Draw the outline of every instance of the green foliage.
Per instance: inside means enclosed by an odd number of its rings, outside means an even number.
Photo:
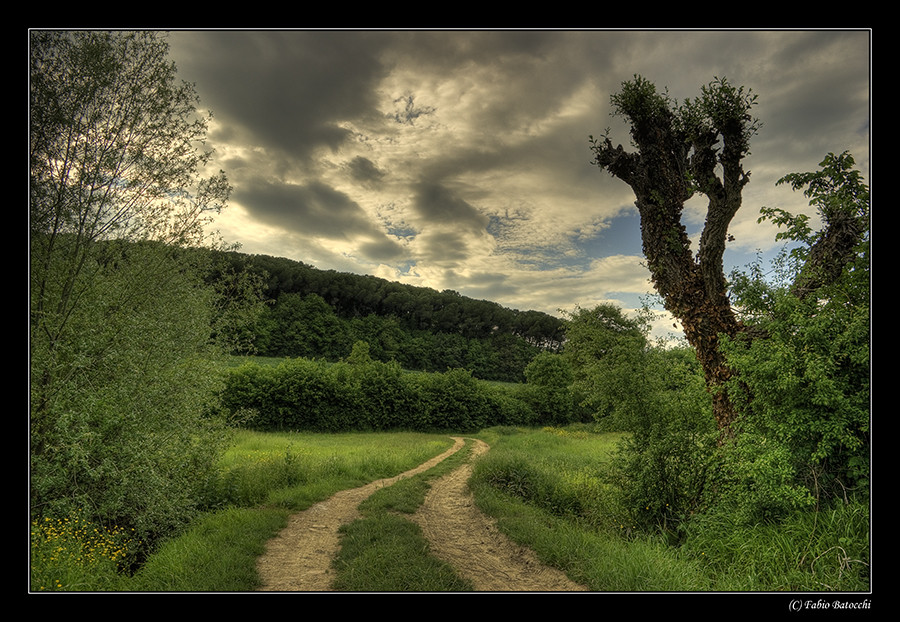
[[[323,298],[315,294],[302,297],[296,294],[282,294],[266,316],[262,319],[256,344],[259,351],[271,356],[316,357],[328,352],[332,357],[341,358],[348,352],[351,344],[346,327]]]
[[[402,517],[386,513],[382,513],[365,520],[357,521],[341,527],[342,545],[334,564],[338,576],[334,583],[334,589],[341,591],[372,592],[440,592],[444,591],[461,592],[473,590],[471,584],[458,576],[450,565],[426,554],[428,550],[428,543],[418,526]]]
[[[643,379],[648,392],[643,408],[635,411],[629,419],[628,435],[614,464],[614,471],[624,507],[628,508],[632,522],[641,527],[658,527],[671,536],[677,537],[685,521],[702,509],[709,496],[708,488],[718,435],[703,377],[692,350],[656,350],[649,352]]]
[[[123,577],[120,589],[131,591],[251,591],[259,587],[259,576],[256,567],[257,559],[265,550],[266,541],[284,527],[290,513],[306,509],[338,492],[379,478],[394,476],[416,466],[449,448],[453,441],[446,437],[404,433],[322,434],[264,433],[236,429],[231,445],[220,462],[221,473],[210,491],[210,510],[176,537],[163,542],[132,578]]]
[[[828,238],[827,232],[812,233],[803,221],[779,210],[769,210],[769,215],[778,214],[776,222],[789,228],[785,237],[798,245],[784,252],[777,265],[781,280],[769,283],[758,266],[748,274],[737,274],[733,279],[734,296],[745,312],[745,321],[766,336],[750,341],[737,339],[726,342],[726,355],[741,375],[732,390],[743,410],[739,428],[745,437],[767,439],[753,455],[752,464],[771,464],[771,478],[783,482],[781,493],[773,496],[798,503],[803,499],[844,498],[854,490],[865,493],[868,487],[870,396],[870,300],[868,230],[860,231],[856,246],[837,274],[800,296],[794,294],[797,283],[809,284],[809,263],[798,263],[809,258]],[[850,215],[867,224],[868,192],[858,175],[847,170],[853,159],[846,156],[825,158],[820,173],[787,176],[796,189],[809,183],[808,193],[826,221],[834,222],[838,214]],[[734,476],[740,480],[748,467],[738,460]],[[738,448],[737,455],[743,457],[747,450]]]
[[[746,523],[742,517],[726,511],[715,511],[696,518],[689,527],[689,534],[681,550],[686,556],[702,560],[709,574],[715,576],[720,589],[731,591],[765,590],[770,591],[815,591],[864,592],[870,590],[870,546],[869,529],[870,511],[867,501],[852,500],[811,511],[793,512],[776,523],[769,521]]]
[[[658,526],[670,532],[702,505],[706,491],[706,479],[715,445],[715,424],[703,376],[692,350],[683,348],[669,349],[651,347],[646,339],[647,325],[643,318],[629,319],[616,307],[605,305],[592,310],[579,310],[570,317],[567,329],[568,340],[564,354],[571,361],[577,386],[597,419],[609,428],[629,432],[612,471],[623,507],[628,508],[628,523],[640,527]]]
[[[867,185],[863,181],[860,172],[854,169],[855,161],[850,152],[844,152],[839,155],[829,153],[820,164],[820,170],[806,173],[791,173],[778,180],[777,185],[789,183],[793,190],[804,189],[804,196],[810,199],[810,205],[814,207],[823,221],[833,220],[840,215],[856,216],[864,219],[864,227],[868,230],[869,207],[869,194]],[[817,236],[809,224],[809,217],[804,214],[792,214],[780,208],[762,207],[759,221],[770,220],[786,230],[776,234],[776,240],[785,240],[801,243],[791,251],[794,256],[804,260],[808,257],[809,250],[816,242]]]
[[[203,280],[210,266],[205,256],[188,250],[210,243],[204,228],[230,192],[223,175],[201,178],[211,156],[201,148],[207,121],[196,113],[197,98],[191,85],[179,84],[160,33],[34,31],[31,35],[30,217],[31,509],[34,516],[56,519],[77,510],[95,522],[132,530],[147,548],[194,517],[206,482],[213,474],[226,429],[214,399],[221,378],[212,366],[221,340],[222,297]]]
[[[798,511],[810,508],[814,502],[809,490],[797,485],[796,474],[797,463],[788,446],[765,436],[745,430],[727,443],[717,458],[717,468],[711,469],[715,485],[716,495],[714,512],[727,512],[736,524],[745,525],[777,522]]]
[[[100,591],[121,589],[124,585],[121,573],[134,561],[134,550],[138,548],[130,532],[116,526],[108,528],[84,518],[83,513],[74,510],[70,515],[58,519],[42,518],[31,522],[30,589],[35,592],[52,591]]]
[[[435,428],[455,430],[462,432],[475,432],[489,424],[494,413],[488,393],[483,384],[474,378],[470,372],[462,369],[453,369],[441,374],[417,375],[416,379],[427,423]]]
[[[612,305],[599,305],[592,310],[578,309],[569,316],[566,326],[567,339],[563,355],[568,360],[573,376],[573,389],[584,398],[583,405],[591,411],[596,419],[613,420],[612,426],[620,429],[631,426],[626,421],[640,413],[647,398],[648,383],[634,381],[641,377],[645,364],[645,351],[648,346],[645,328],[640,319],[627,318],[619,308]]]
[[[546,561],[557,565],[593,590],[652,591],[732,591],[755,592],[805,591],[867,591],[869,587],[869,506],[864,500],[855,499],[810,511],[795,511],[778,522],[747,523],[729,507],[706,508],[679,526],[677,542],[643,531],[610,477],[610,468],[618,466],[619,456],[614,450],[622,435],[598,434],[579,426],[538,430],[487,430],[492,450],[475,464],[471,484],[478,506],[496,519],[500,529],[519,543],[530,547]]]
[[[265,550],[265,543],[284,527],[288,518],[288,511],[278,508],[244,508],[230,507],[218,512],[205,515],[177,538],[164,542],[154,554],[122,588],[131,592],[228,592],[251,591],[259,587],[259,576],[256,566],[257,559]]]
[[[572,387],[574,376],[569,360],[558,354],[543,352],[535,357],[524,370],[527,383],[527,397],[535,413],[537,422],[544,425],[558,425],[572,422],[575,418],[574,403],[574,394]]]
[[[490,383],[477,379],[467,370],[455,369],[440,373],[412,373],[403,371],[397,362],[384,363],[369,358],[365,342],[357,342],[349,358],[336,363],[303,359],[287,359],[277,365],[250,363],[228,369],[220,398],[225,410],[233,416],[246,412],[252,413],[245,425],[260,430],[355,431],[360,430],[450,430],[460,432],[472,432],[489,425],[538,425],[552,422],[567,413],[570,403],[567,390],[555,401],[546,397],[556,395],[556,389],[506,383]]]

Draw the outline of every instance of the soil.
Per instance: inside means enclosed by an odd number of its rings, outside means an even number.
[[[434,482],[423,505],[412,518],[421,528],[435,556],[450,564],[479,591],[585,591],[585,587],[571,581],[560,571],[543,565],[532,551],[512,542],[498,530],[493,520],[479,512],[466,486],[471,473],[471,460],[456,470]],[[328,499],[292,516],[284,529],[267,544],[266,551],[258,561],[258,570],[263,584],[259,591],[330,591],[334,573],[331,563],[339,547],[339,527],[360,517],[357,506],[378,489],[432,467],[463,447],[463,439],[454,437],[455,445],[439,456],[395,477],[379,480],[358,488],[340,492]],[[476,440],[472,459],[489,450],[486,443]]]

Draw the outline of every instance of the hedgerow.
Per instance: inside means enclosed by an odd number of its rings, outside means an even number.
[[[336,363],[307,359],[287,359],[275,367],[249,363],[229,370],[221,397],[224,408],[233,413],[248,411],[254,413],[245,425],[261,431],[324,431],[328,432],[401,430],[420,431],[451,430],[459,432],[472,432],[490,425],[537,425],[565,421],[571,415],[571,400],[560,400],[557,394],[565,388],[555,390],[552,401],[548,401],[546,387],[488,383],[474,378],[471,372],[463,369],[451,369],[443,373],[413,373],[402,370],[398,363],[375,361],[368,357],[364,343],[360,342],[346,360]]]

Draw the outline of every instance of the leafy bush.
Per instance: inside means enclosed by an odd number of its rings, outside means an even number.
[[[453,369],[441,374],[418,375],[417,379],[418,389],[421,394],[427,425],[435,429],[447,429],[462,432],[474,432],[484,427],[491,421],[493,413],[487,391],[481,382],[475,379],[469,371],[461,369]]]
[[[787,228],[778,237],[792,242],[774,262],[774,279],[768,279],[759,265],[751,266],[750,274],[733,274],[733,293],[748,325],[765,336],[748,342],[740,339],[726,340],[724,348],[730,364],[740,373],[730,390],[741,407],[740,434],[766,439],[769,451],[777,452],[778,458],[766,460],[783,479],[792,471],[792,485],[805,488],[818,503],[833,498],[846,500],[855,493],[868,494],[870,394],[870,314],[869,193],[847,152],[838,156],[829,153],[818,172],[788,175],[778,183],[790,182],[794,189],[805,187],[826,228],[814,234],[805,215],[794,216],[782,210],[763,208],[762,215]]]
[[[729,511],[735,524],[748,525],[779,521],[796,511],[810,507],[815,502],[809,490],[797,484],[794,458],[786,445],[758,434],[744,433],[726,443],[717,457],[717,468],[713,469],[716,493],[716,512]]]
[[[488,398],[491,403],[492,415],[490,425],[505,426],[532,426],[538,424],[539,418],[532,405],[532,400],[528,399],[527,392],[528,387],[521,385],[491,384],[488,393]]]
[[[536,356],[525,369],[527,384],[527,397],[539,423],[545,425],[558,425],[572,422],[574,415],[574,401],[572,387],[574,376],[569,360],[560,355],[545,352]]]
[[[456,369],[439,374],[405,373],[396,362],[386,363],[369,359],[362,344],[356,344],[352,355],[344,361],[335,364],[304,359],[289,359],[276,366],[265,366],[249,363],[228,371],[221,396],[225,409],[233,414],[245,409],[255,412],[247,425],[258,430],[301,430],[330,432],[360,430],[449,430],[471,432],[492,424],[528,425],[534,422],[534,413],[518,391],[492,388],[466,370]]]
[[[212,362],[218,354],[209,347],[211,312],[210,292],[202,286],[190,265],[169,258],[162,248],[132,247],[118,257],[116,269],[98,268],[89,282],[81,283],[81,305],[70,313],[64,335],[52,344],[39,334],[32,341],[32,378],[31,496],[34,513],[58,518],[76,509],[88,512],[96,520],[136,529],[141,540],[147,544],[187,523],[196,512],[202,486],[214,474],[216,460],[225,440],[225,421],[219,417],[215,397],[221,378]],[[156,273],[147,274],[147,265],[155,266]]]

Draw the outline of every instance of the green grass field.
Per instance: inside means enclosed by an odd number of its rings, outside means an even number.
[[[869,570],[859,548],[868,545],[868,509],[850,505],[843,510],[799,516],[782,524],[736,530],[724,525],[709,525],[676,548],[658,534],[636,533],[601,477],[603,465],[614,459],[619,434],[593,433],[586,425],[550,429],[489,429],[478,435],[491,445],[491,451],[478,460],[471,483],[479,508],[497,518],[500,528],[513,539],[532,548],[544,562],[562,569],[592,590],[608,592],[786,591],[867,591]],[[218,502],[182,534],[164,543],[132,577],[117,575],[108,560],[88,562],[73,554],[63,564],[32,554],[34,590],[226,592],[254,590],[260,584],[254,566],[267,541],[282,528],[291,512],[302,510],[336,492],[408,470],[450,448],[452,439],[439,435],[395,433],[323,434],[263,433],[241,431],[221,462],[221,476],[209,493]],[[467,455],[465,449],[431,470],[380,490],[361,505],[363,518],[341,529],[343,546],[335,562],[336,589],[350,591],[464,591],[472,589],[449,568],[428,555],[427,546],[414,524],[404,518],[421,504],[431,479],[458,465]]]

